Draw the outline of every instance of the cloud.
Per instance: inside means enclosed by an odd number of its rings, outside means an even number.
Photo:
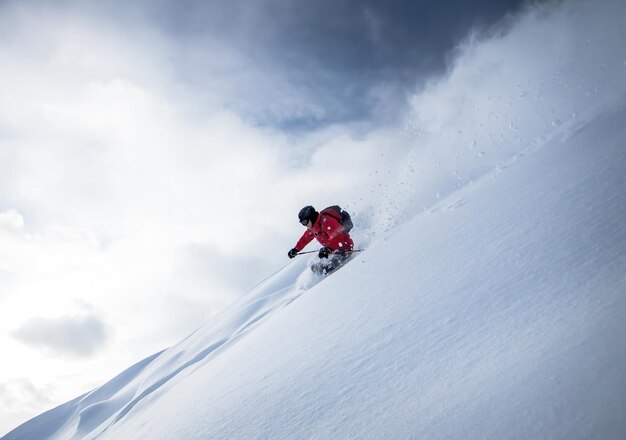
[[[11,380],[0,382],[0,412],[4,415],[0,420],[0,436],[17,426],[16,421],[25,421],[34,414],[42,412],[46,410],[55,403],[55,397],[51,385],[38,386],[27,379],[20,378],[20,379]]]
[[[418,78],[442,72],[446,65],[447,54],[472,27],[494,23],[505,14],[518,8],[522,1],[484,2],[479,9],[460,1],[445,4],[396,1],[382,3],[375,1],[298,1],[287,4],[276,0],[263,0],[251,5],[247,2],[212,3],[191,1],[183,11],[176,5],[165,22],[192,29],[185,37],[186,42],[202,36],[210,36],[224,42],[277,74],[273,77],[272,90],[279,79],[302,98],[297,101],[310,105],[299,110],[285,106],[286,113],[278,114],[262,105],[257,106],[252,117],[265,123],[281,123],[281,127],[289,128],[299,124],[310,129],[331,123],[361,120],[390,122],[404,112],[406,95]],[[276,93],[259,102],[283,102],[284,89],[278,86]],[[164,5],[173,6],[167,0]],[[382,88],[388,92],[380,94]]]
[[[107,341],[107,332],[106,327],[102,320],[92,315],[80,316],[53,318],[34,317],[28,320],[17,329],[11,332],[12,336],[25,344],[45,350],[57,355],[65,356],[88,357],[94,354]]]
[[[626,100],[626,63],[623,53],[623,43],[626,39],[626,8],[622,1],[607,0],[602,2],[568,1],[534,5],[493,28],[470,34],[458,47],[446,74],[433,79],[417,89],[411,100],[411,109],[405,116],[405,129],[389,154],[380,190],[371,195],[372,204],[380,211],[374,220],[376,230],[384,229],[433,206],[440,198],[486,174],[494,176],[518,153],[528,153],[555,138],[563,138],[580,129],[600,114],[623,106]]]
[[[130,50],[122,50],[114,57],[74,50],[69,45],[66,55],[78,60],[81,70],[109,62],[113,68],[104,71],[114,73],[119,64],[135,47],[147,47],[134,60],[144,64],[156,52],[165,53],[170,63],[142,74],[146,78],[170,75],[185,81],[175,89],[201,99],[203,107],[222,104],[259,124],[306,131],[333,123],[360,120],[391,120],[405,110],[400,100],[413,85],[416,77],[440,72],[445,68],[448,52],[475,24],[488,25],[522,5],[522,0],[483,2],[480,7],[456,0],[445,4],[398,1],[387,2],[347,0],[310,2],[303,0],[287,3],[277,0],[263,0],[252,3],[243,1],[184,1],[161,0],[156,2],[66,2],[56,11],[39,2],[39,15],[64,24],[61,34],[70,34],[77,22],[87,25],[76,35],[81,40],[94,34],[88,28],[105,28],[114,37],[112,44],[86,39],[87,45],[105,50],[116,46],[115,37],[122,35],[130,42]],[[395,93],[382,95],[378,91],[383,87]],[[15,29],[10,20],[6,20],[8,29]]]
[[[0,212],[0,230],[5,231],[17,232],[23,230],[24,226],[24,220],[22,216],[14,209],[4,212]]]
[[[31,382],[25,379],[20,379],[10,382],[0,383],[0,404],[7,410],[16,406],[18,402],[26,397],[26,400],[33,402],[39,408],[45,405],[52,403],[50,397],[49,398],[50,390],[46,387],[39,389]]]

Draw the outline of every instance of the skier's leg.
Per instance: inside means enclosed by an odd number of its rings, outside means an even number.
[[[351,254],[341,253],[333,254],[328,258],[325,258],[311,265],[311,270],[315,273],[321,275],[325,275],[341,267],[351,256]]]
[[[335,270],[342,266],[347,260],[350,256],[350,254],[340,253],[338,254],[334,254],[326,266],[326,271],[327,273]]]

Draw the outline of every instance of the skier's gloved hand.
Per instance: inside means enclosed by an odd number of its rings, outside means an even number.
[[[319,254],[318,255],[320,259],[322,258],[326,258],[332,253],[332,249],[328,247],[324,247],[319,250]]]
[[[288,257],[291,259],[298,255],[299,251],[298,249],[294,248],[288,252]]]

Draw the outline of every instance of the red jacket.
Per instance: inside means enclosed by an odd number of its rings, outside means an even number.
[[[332,251],[345,250],[352,250],[354,245],[349,233],[343,231],[343,228],[339,221],[330,215],[326,215],[320,213],[317,220],[311,229],[307,229],[297,243],[295,247],[299,252],[305,247],[315,238],[322,246],[331,248]]]

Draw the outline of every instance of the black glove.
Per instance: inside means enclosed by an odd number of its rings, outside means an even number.
[[[298,255],[299,251],[298,249],[294,248],[288,252],[288,257],[291,259]]]
[[[322,258],[326,258],[332,253],[332,249],[328,247],[324,247],[319,250],[319,254],[318,255],[320,259]]]

